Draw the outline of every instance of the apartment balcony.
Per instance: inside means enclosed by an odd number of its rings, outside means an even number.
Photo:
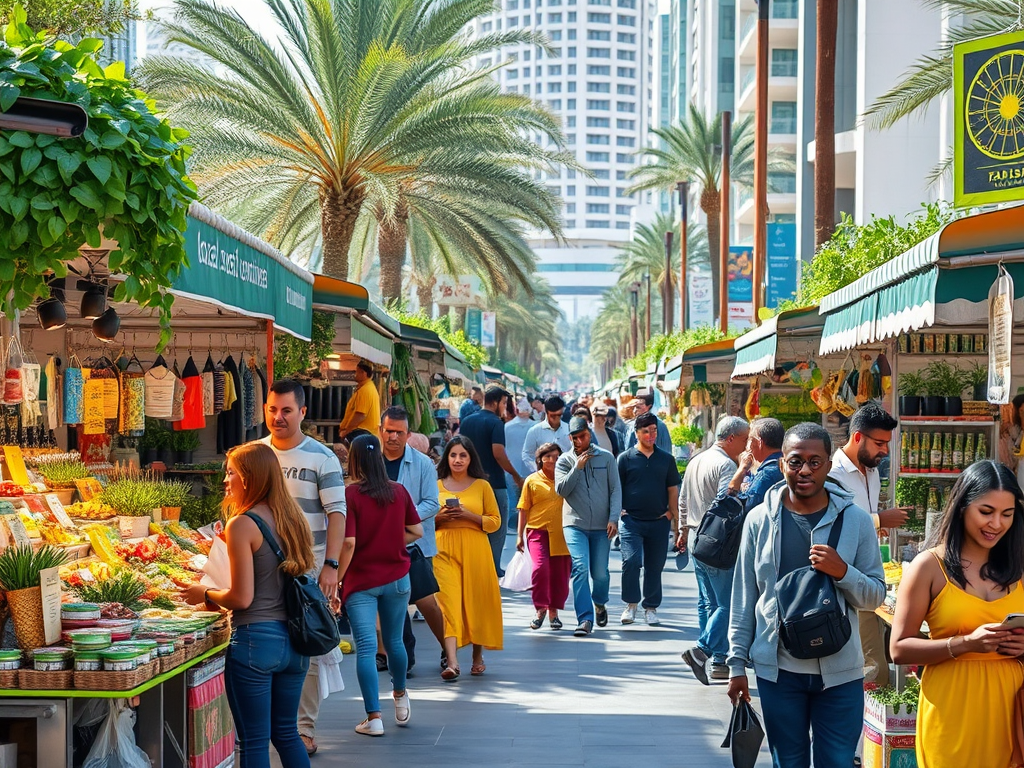
[[[769,191],[767,197],[767,203],[770,214],[796,213],[795,176],[789,176],[792,180],[792,191]],[[735,215],[736,223],[740,225],[751,226],[755,225],[753,191],[745,190],[739,193],[736,202]]]
[[[798,0],[773,0],[770,11],[769,30],[770,45],[779,47],[796,48],[798,44]],[[756,57],[756,23],[757,19],[756,6],[754,6],[754,12],[744,15],[741,20],[740,33],[737,38],[736,58],[742,62],[753,62]],[[745,4],[740,9],[742,13],[746,8]]]
[[[770,65],[768,83],[768,95],[769,101],[797,101],[798,84],[795,72],[788,74],[794,68],[788,66],[778,67]],[[737,115],[754,112],[756,107],[756,69],[751,67],[743,73],[739,90],[739,97],[736,102]],[[779,72],[787,74],[775,74]]]

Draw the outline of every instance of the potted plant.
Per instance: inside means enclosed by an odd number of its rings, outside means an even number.
[[[900,372],[898,384],[899,398],[899,412],[901,416],[918,416],[921,412],[921,397],[924,393],[926,388],[925,381],[919,373],[913,372]]]
[[[90,477],[91,473],[76,453],[38,457],[37,470],[44,479],[49,490],[53,491],[64,505],[71,504],[77,489],[74,481]]]
[[[162,429],[154,433],[154,440],[157,456],[157,460],[162,462],[168,468],[172,468],[175,462],[175,454],[173,446],[173,433],[167,429]]]
[[[971,368],[963,372],[968,386],[972,391],[974,401],[987,401],[988,377],[988,368],[974,361]]]
[[[159,483],[151,480],[129,477],[125,477],[108,484],[98,499],[113,508],[118,515],[121,534],[126,538],[140,538],[147,535],[153,510],[162,507],[162,497]]]
[[[46,544],[35,553],[31,544],[18,547],[9,547],[0,554],[0,589],[4,590],[14,625],[15,634],[19,645],[23,650],[45,646],[45,637],[40,582],[40,571],[63,565],[67,557],[63,550]]]
[[[930,397],[937,397],[942,399],[941,412],[934,415],[943,415],[951,417],[961,416],[963,412],[961,395],[967,384],[964,371],[942,360],[933,360],[925,370],[926,389]]]
[[[192,497],[192,483],[173,481],[160,483],[159,490],[161,501],[161,517],[162,521],[179,520],[182,507],[186,505]]]
[[[153,433],[147,429],[138,440],[139,462],[140,467],[147,466],[156,460],[157,456]]]
[[[193,461],[193,455],[200,445],[199,430],[181,430],[173,432],[172,442],[173,447],[177,454],[177,461],[180,463],[191,464]]]

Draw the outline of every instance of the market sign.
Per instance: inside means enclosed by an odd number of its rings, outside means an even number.
[[[956,44],[953,51],[954,81],[954,206],[971,206],[1024,199],[1024,30]]]
[[[775,309],[781,302],[796,299],[797,284],[796,223],[769,223],[767,227],[767,276],[766,307]]]
[[[306,341],[310,341],[312,317],[313,286],[300,269],[287,264],[189,214],[185,240],[186,251],[190,266],[182,271],[173,283],[172,292],[210,302],[249,316],[270,319],[276,327]]]
[[[729,326],[744,327],[754,326],[753,309],[753,251],[751,246],[730,246],[728,256],[728,308]]]

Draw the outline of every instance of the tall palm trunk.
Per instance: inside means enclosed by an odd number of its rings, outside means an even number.
[[[721,196],[717,187],[705,186],[701,192],[700,201],[700,207],[706,218],[706,229],[708,240],[711,272],[714,316],[719,316],[719,291],[718,287],[720,278],[719,272],[720,260],[721,226],[720,216],[721,210]]]
[[[378,248],[380,263],[380,274],[379,283],[382,299],[387,302],[400,297],[402,293],[402,271],[406,257],[409,229],[408,208],[402,203],[392,219],[378,215]]]
[[[836,0],[817,0],[816,72],[815,91],[815,161],[814,174],[815,244],[816,248],[831,237],[835,228],[835,78],[838,7]]]
[[[436,282],[436,277],[430,276],[424,281],[422,277],[418,278],[424,282],[418,282],[416,290],[420,309],[427,317],[433,318],[433,288]]]
[[[348,254],[356,223],[365,195],[364,191],[357,189],[345,189],[340,191],[332,189],[320,194],[323,263],[322,267],[324,274],[344,280],[348,280],[349,266]]]

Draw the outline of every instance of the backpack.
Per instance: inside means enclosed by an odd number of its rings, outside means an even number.
[[[289,636],[294,650],[302,656],[321,656],[338,647],[341,639],[337,620],[316,580],[307,573],[297,577],[283,573],[285,604]],[[244,513],[256,523],[265,539],[280,561],[284,561],[285,557],[270,529],[260,517],[250,512]]]
[[[729,569],[735,566],[741,542],[743,523],[745,519],[744,504],[739,498],[727,494],[717,497],[703,517],[697,529],[696,536],[692,549],[692,557],[707,566],[718,569]]]
[[[840,598],[833,578],[808,566],[793,571],[781,577],[776,584],[776,600],[778,607],[778,626],[780,641],[785,649],[796,659],[817,659],[832,655],[840,651],[850,639],[852,630],[849,618]],[[841,510],[832,525],[827,544],[836,549],[842,531],[843,515]]]

